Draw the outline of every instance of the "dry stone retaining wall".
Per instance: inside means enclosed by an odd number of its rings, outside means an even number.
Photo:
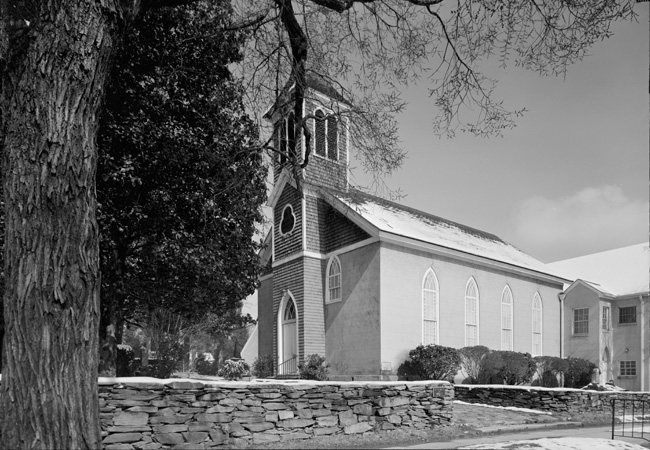
[[[650,401],[650,392],[595,391],[565,388],[548,388],[524,386],[465,385],[454,385],[455,399],[469,403],[478,403],[505,407],[509,406],[547,411],[580,412],[595,411],[611,411],[611,402],[613,398],[630,400],[634,399]]]
[[[99,390],[103,445],[106,450],[136,449],[245,447],[271,442],[309,438],[322,435],[363,433],[400,427],[426,428],[449,421],[452,416],[453,388],[449,383],[436,381],[412,382],[339,382],[253,382],[246,383],[157,380],[111,379],[100,383]]]

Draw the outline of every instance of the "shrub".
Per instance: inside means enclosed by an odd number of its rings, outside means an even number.
[[[533,358],[536,364],[537,378],[538,384],[543,387],[559,387],[558,379],[558,375],[563,375],[568,368],[568,364],[567,360],[558,357],[548,356],[538,356]]]
[[[252,372],[255,377],[260,378],[267,378],[271,377],[274,373],[275,362],[272,355],[263,355],[263,356],[256,358],[252,365]]]
[[[530,354],[511,351],[491,351],[484,357],[482,365],[482,370],[478,377],[480,383],[484,383],[514,385],[527,384],[531,381],[536,369],[535,362]]]
[[[117,345],[116,370],[116,377],[130,377],[134,375],[135,371],[135,358],[134,353],[130,346],[124,345]]]
[[[398,375],[405,377],[411,377],[415,376],[425,380],[450,380],[459,370],[461,361],[457,350],[453,348],[436,345],[420,345],[409,352],[409,360],[406,360],[398,369]]]
[[[218,372],[219,376],[221,376],[230,381],[240,379],[249,372],[250,369],[247,363],[242,359],[238,359],[233,358],[226,361],[223,366]]]
[[[576,388],[581,388],[591,383],[591,381],[593,370],[598,367],[590,361],[583,359],[570,357],[566,359],[568,368],[565,373],[565,387]]]
[[[209,361],[204,358],[206,357],[202,354],[196,359],[195,366],[196,370],[198,374],[202,375],[206,375],[213,376],[217,374],[218,370],[218,366],[216,360]]]
[[[482,364],[485,357],[490,351],[488,347],[480,345],[475,346],[465,347],[458,351],[461,361],[461,368],[467,377],[464,381],[465,383],[474,384],[478,382],[482,368]]]
[[[326,362],[325,358],[317,354],[310,354],[303,362],[299,363],[298,367],[301,379],[316,380],[327,380],[329,371],[329,366]]]

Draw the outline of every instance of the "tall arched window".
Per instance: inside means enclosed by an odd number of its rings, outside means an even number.
[[[510,288],[506,285],[502,293],[501,300],[501,350],[513,351],[513,297]]]
[[[536,292],[533,298],[532,305],[532,356],[541,356],[543,351],[542,341],[543,335],[542,333],[543,329],[542,316],[543,306],[541,298],[538,292]]]
[[[278,125],[279,129],[280,141],[280,149],[279,147],[280,155],[279,159],[282,166],[287,162],[287,135],[286,122],[285,120],[281,120]]]
[[[338,129],[337,120],[335,116],[330,116],[327,120],[327,157],[330,159],[335,161],[338,160]]]
[[[295,131],[294,113],[291,112],[287,119],[287,139],[288,151],[291,157],[295,159],[296,155]]]
[[[326,158],[326,124],[325,115],[321,109],[315,111],[315,154]]]
[[[327,276],[326,303],[331,303],[341,301],[341,265],[339,259],[335,256],[333,256],[328,263]]]
[[[439,310],[439,294],[438,281],[432,269],[428,269],[423,280],[422,291],[423,315],[423,332],[422,345],[438,344],[439,328],[438,324]]]
[[[471,277],[467,283],[465,294],[465,346],[472,346],[479,345],[479,293],[477,285],[473,277]]]

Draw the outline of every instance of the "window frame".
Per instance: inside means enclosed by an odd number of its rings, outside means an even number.
[[[514,347],[514,299],[510,287],[506,284],[502,292],[501,299],[501,350],[509,351],[513,351]],[[505,323],[507,319],[509,319],[509,324]],[[507,302],[503,300],[509,300]],[[508,335],[509,332],[509,339]]]
[[[440,292],[438,279],[432,268],[428,268],[425,273],[422,282],[422,339],[421,341],[423,345],[428,345],[430,344],[439,345],[439,328],[440,322],[439,307],[440,303],[439,298]],[[428,308],[433,314],[433,318],[428,318],[426,313],[427,311],[426,304],[428,299],[427,296],[428,292],[432,294],[432,307]],[[426,331],[427,327],[427,323],[434,323],[434,333],[432,342],[428,342],[427,338],[429,335]],[[434,288],[429,290],[427,282],[430,278]]]
[[[601,318],[601,331],[609,332],[611,329],[611,307],[607,305],[603,305],[602,307]]]
[[[284,207],[281,214],[280,219],[278,230],[281,236],[285,236],[291,234],[295,228],[296,227],[297,219],[294,212],[293,207],[290,203],[289,203],[284,206]],[[285,212],[288,208],[290,209],[290,213],[293,219],[293,224],[290,230],[286,232],[283,232],[282,227],[282,225],[285,219]]]
[[[637,373],[637,369],[636,360],[619,360],[619,377],[623,377],[627,378],[636,377],[638,372]]]
[[[474,277],[470,277],[466,284],[465,291],[465,301],[464,305],[465,319],[465,347],[480,345],[480,292],[478,286]],[[468,300],[472,299],[475,301],[474,323],[468,323]],[[471,342],[468,331],[472,327],[475,331],[475,342]],[[473,286],[475,291],[475,297],[468,296],[468,291],[471,286]]]
[[[544,323],[543,316],[543,301],[538,291],[536,291],[531,302],[531,327],[532,341],[531,356],[543,356],[543,327]],[[538,327],[539,331],[536,331],[536,320],[538,323]],[[539,312],[539,317],[536,319],[536,312]],[[538,345],[539,349],[535,349],[536,345]]]
[[[572,308],[573,313],[572,324],[572,336],[587,336],[589,333],[589,308],[588,307],[584,308]],[[578,323],[582,324],[586,324],[586,331],[577,331],[576,326]],[[586,317],[582,320],[576,320],[578,314],[583,311],[586,311]]]
[[[313,154],[316,156],[332,162],[339,162],[341,154],[340,146],[341,130],[340,124],[343,123],[342,119],[337,118],[332,111],[328,112],[322,107],[318,107],[314,109],[313,127],[314,133],[314,150]],[[335,157],[330,157],[330,150],[329,146],[330,138],[330,131],[329,129],[332,121],[334,122],[336,132],[334,141],[336,144],[336,148]],[[317,125],[320,121],[323,125],[323,134],[324,138],[323,149],[323,154],[318,153],[318,136]],[[319,112],[324,115],[320,118],[316,117]]]
[[[637,322],[637,305],[630,305],[632,306],[620,307],[618,308],[619,312],[618,325],[635,325]],[[632,319],[628,321],[622,321],[623,315],[623,311],[634,310],[633,314],[629,314],[624,315]]]
[[[328,304],[337,303],[342,301],[342,266],[339,258],[334,254],[329,260],[326,269],[326,288],[325,303]],[[332,289],[338,289],[338,297],[332,299]],[[338,286],[332,287],[332,278],[336,279],[338,275]],[[338,274],[331,275],[331,271],[333,266],[338,268]]]

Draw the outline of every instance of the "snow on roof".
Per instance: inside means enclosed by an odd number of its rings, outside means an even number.
[[[375,227],[381,231],[405,237],[474,255],[559,278],[566,279],[557,272],[541,262],[494,235],[383,199],[354,190],[345,193],[331,190],[326,190],[333,196]]]
[[[646,293],[650,292],[650,251],[649,242],[643,243],[556,262],[547,264],[554,269],[565,274],[573,280],[580,279],[590,284],[602,292],[620,296]]]

